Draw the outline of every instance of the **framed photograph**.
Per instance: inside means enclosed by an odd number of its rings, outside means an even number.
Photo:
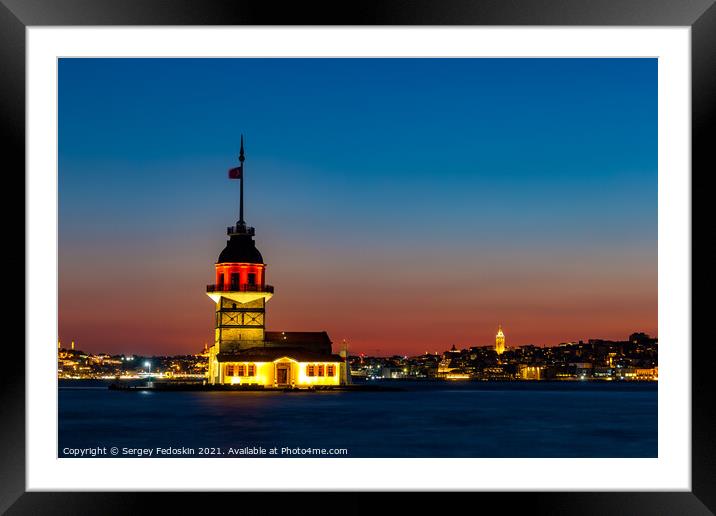
[[[692,181],[715,168],[707,129],[712,128],[716,86],[716,8],[710,0],[675,7],[667,2],[526,2],[508,6],[490,2],[372,6],[352,15],[306,7],[277,13],[257,5],[178,2],[171,5],[2,1],[3,119],[14,168],[25,170],[25,350],[10,352],[4,379],[1,508],[11,514],[147,512],[151,500],[167,510],[199,510],[232,493],[242,497],[242,510],[265,510],[267,492],[460,492],[507,501],[517,509],[550,514],[621,512],[711,514],[715,511],[712,352],[692,331]],[[332,495],[325,503],[347,503]]]

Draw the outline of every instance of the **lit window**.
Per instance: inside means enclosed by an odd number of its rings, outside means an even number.
[[[234,369],[233,365],[227,365],[226,368],[226,375],[229,376],[234,376]]]
[[[238,376],[246,376],[246,366],[244,365],[239,365],[238,368]]]
[[[334,376],[335,374],[335,366],[333,365],[328,365],[326,375],[330,377]]]
[[[315,376],[315,367],[312,365],[308,365],[307,368],[307,376],[311,377]]]
[[[322,365],[318,365],[318,376],[324,376],[324,366]]]
[[[253,364],[249,364],[248,367],[248,376],[252,377],[255,376],[255,365]]]

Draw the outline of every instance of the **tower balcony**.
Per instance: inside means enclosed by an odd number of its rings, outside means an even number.
[[[207,285],[206,293],[215,303],[219,303],[222,297],[231,299],[239,303],[247,303],[262,298],[267,301],[273,296],[274,288],[272,285],[231,284],[227,285]]]
[[[221,292],[255,292],[274,293],[274,287],[271,285],[254,285],[250,284],[228,285],[216,285],[212,284],[206,286],[206,293]]]
[[[255,236],[255,228],[248,226],[244,223],[243,224],[239,222],[234,226],[227,226],[227,235],[231,236],[232,235],[244,235]]]

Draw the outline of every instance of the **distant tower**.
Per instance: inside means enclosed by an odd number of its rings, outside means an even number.
[[[71,341],[71,350],[74,350],[75,349],[75,345],[74,341]]]
[[[216,303],[215,322],[215,342],[211,349],[210,378],[217,377],[217,372],[212,370],[214,366],[214,357],[220,352],[232,352],[264,345],[265,337],[265,303],[273,296],[273,287],[265,284],[265,271],[266,265],[253,239],[255,232],[254,227],[248,227],[244,219],[243,192],[244,173],[243,164],[245,159],[242,135],[239,159],[240,166],[229,171],[229,178],[241,180],[240,191],[239,219],[236,225],[227,228],[228,240],[215,265],[215,284],[207,286],[207,295]]]
[[[500,324],[498,326],[498,331],[496,335],[495,344],[495,350],[498,355],[501,355],[505,350],[505,337]]]

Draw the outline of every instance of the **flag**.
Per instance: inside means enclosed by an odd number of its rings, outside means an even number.
[[[230,169],[228,173],[228,177],[231,179],[242,179],[243,167],[244,166],[240,166],[235,168]]]

